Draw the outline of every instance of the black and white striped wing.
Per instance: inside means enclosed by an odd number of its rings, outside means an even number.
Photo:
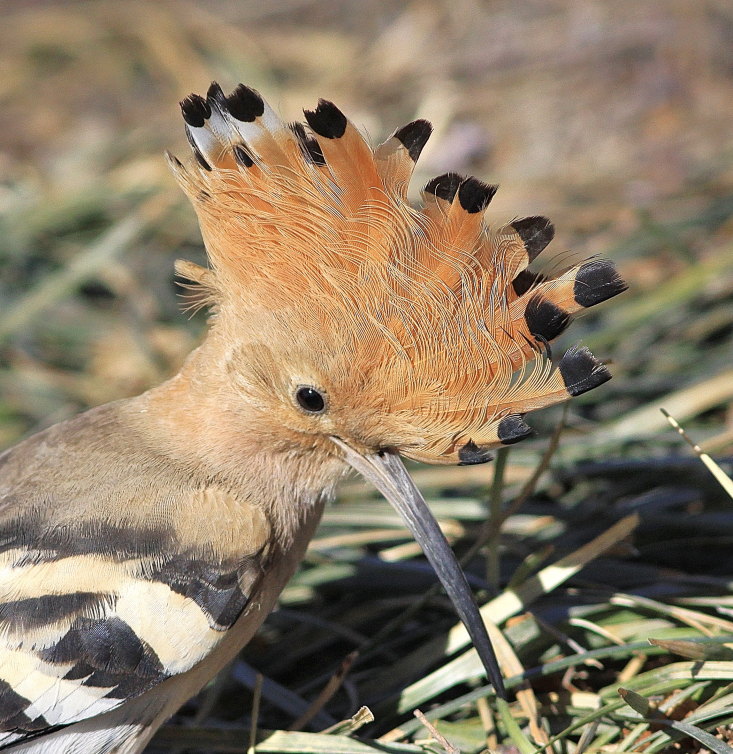
[[[40,537],[28,519],[0,529],[0,748],[112,710],[173,675],[186,672],[211,652],[244,609],[258,572],[257,555],[235,562],[211,562],[183,553],[172,553],[149,532],[126,532],[119,547],[114,546],[115,532],[101,527],[79,534],[61,530],[47,531]]]

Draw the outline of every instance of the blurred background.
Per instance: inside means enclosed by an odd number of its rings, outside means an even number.
[[[684,568],[709,580],[690,588],[700,598],[726,591],[715,579],[730,576],[729,514],[708,477],[657,410],[664,405],[713,454],[730,457],[733,446],[733,5],[727,0],[484,0],[320,0],[96,1],[3,0],[0,8],[3,42],[0,48],[0,448],[89,406],[138,393],[173,373],[205,328],[205,315],[185,316],[173,274],[174,259],[205,260],[195,217],[166,167],[162,151],[187,152],[178,101],[217,80],[227,92],[241,81],[257,88],[286,119],[296,120],[321,97],[331,99],[377,142],[413,118],[428,118],[436,129],[419,162],[412,192],[434,175],[455,170],[501,185],[486,217],[497,224],[522,215],[547,214],[558,228],[551,249],[562,263],[595,254],[615,260],[631,290],[577,322],[565,337],[568,345],[580,339],[611,365],[615,380],[572,404],[552,476],[543,476],[534,499],[509,528],[525,545],[504,545],[503,569],[525,562],[541,524],[579,544],[630,509],[652,511],[642,528],[644,575],[628,573],[628,586],[664,581],[658,568]],[[347,587],[374,590],[374,575],[364,576],[364,550],[340,550],[337,558],[325,545],[285,598],[302,612],[269,625],[256,651],[271,661],[269,673],[308,696],[318,684],[302,677],[352,647],[340,628],[339,643],[301,639],[315,654],[283,657],[276,637],[309,614],[312,622],[342,619],[335,605],[350,604],[342,574],[318,569],[332,558],[353,566]],[[474,495],[455,541],[480,526],[492,470],[419,469],[418,479],[435,499]],[[558,408],[531,418],[539,436],[515,451],[507,468],[507,499],[530,474],[562,412]],[[390,575],[408,605],[410,589],[421,594],[429,575]],[[323,531],[335,537],[364,517],[338,518],[338,505]],[[363,612],[345,621],[363,637],[375,631]],[[289,719],[271,695],[271,727],[284,727]],[[333,715],[352,713],[356,697],[352,689]],[[622,571],[612,568],[593,574],[607,585]],[[364,540],[371,555],[381,554],[378,535]],[[365,488],[354,485],[343,494],[364,500]],[[697,535],[697,556],[679,545]],[[670,596],[681,581],[665,571]],[[301,663],[302,676],[292,676],[293,660]],[[239,685],[252,686],[240,667]],[[530,665],[540,654],[519,655]]]
[[[553,250],[565,262],[567,253],[608,255],[618,263],[633,289],[604,312],[582,322],[580,329],[598,330],[604,356],[615,361],[613,390],[599,391],[600,415],[614,415],[658,395],[708,378],[730,366],[733,274],[730,250],[733,204],[733,7],[725,0],[668,0],[664,3],[592,0],[411,2],[301,0],[180,2],[69,2],[5,0],[0,7],[4,41],[0,53],[0,446],[89,405],[136,393],[170,373],[196,340],[205,319],[180,316],[171,264],[177,255],[201,261],[201,246],[194,216],[167,170],[161,153],[188,151],[177,102],[192,91],[203,92],[214,78],[228,91],[241,81],[258,88],[287,119],[297,119],[321,97],[332,99],[377,142],[416,116],[432,120],[436,130],[420,161],[412,192],[431,177],[451,169],[501,185],[488,217],[492,222],[529,214],[548,214],[558,228]],[[731,420],[718,410],[718,430]]]

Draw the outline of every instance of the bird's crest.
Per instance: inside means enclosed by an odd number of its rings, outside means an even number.
[[[256,327],[317,349],[331,380],[349,382],[360,403],[375,401],[406,455],[425,461],[474,463],[487,460],[489,447],[518,441],[530,433],[522,415],[586,391],[610,379],[609,371],[585,348],[572,348],[554,364],[547,345],[566,328],[574,314],[622,292],[627,287],[609,260],[587,260],[551,278],[532,273],[528,267],[554,237],[554,226],[544,217],[527,217],[498,228],[487,227],[483,217],[497,187],[450,172],[428,182],[422,191],[422,207],[412,208],[406,198],[413,167],[432,130],[429,122],[419,119],[401,128],[375,150],[337,107],[324,99],[305,115],[307,124],[283,122],[256,91],[241,84],[229,96],[214,82],[205,97],[193,94],[180,103],[194,159],[187,166],[170,157],[176,176],[196,208],[211,263],[210,271],[182,262],[178,272],[206,290],[203,300],[215,302],[222,313],[235,312],[256,343]]]

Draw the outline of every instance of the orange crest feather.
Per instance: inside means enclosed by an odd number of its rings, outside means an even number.
[[[432,180],[423,189],[423,207],[416,209],[407,204],[407,187],[416,161],[432,129],[421,119],[398,130],[375,151],[335,105],[322,99],[314,111],[305,111],[307,124],[284,124],[256,91],[240,84],[228,97],[213,83],[206,98],[191,94],[181,105],[195,161],[186,166],[171,157],[172,169],[196,208],[212,267],[206,274],[184,267],[183,274],[204,286],[217,302],[221,316],[237,317],[244,341],[259,342],[258,330],[298,351],[301,359],[344,395],[352,396],[356,408],[375,411],[388,439],[406,455],[424,461],[473,463],[488,460],[487,448],[517,441],[531,433],[522,417],[527,412],[584,392],[606,381],[611,374],[585,349],[572,349],[553,365],[546,346],[566,328],[573,314],[619,293],[626,287],[610,261],[588,260],[551,279],[531,273],[527,267],[552,239],[555,229],[545,217],[529,217],[490,231],[483,215],[497,187],[451,173]]]

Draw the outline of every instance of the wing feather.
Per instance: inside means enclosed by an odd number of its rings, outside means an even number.
[[[94,593],[78,591],[74,580],[67,580],[63,593],[48,594],[49,585],[59,588],[69,557],[49,562],[39,561],[40,553],[34,553],[35,564],[13,568],[4,564],[0,581],[0,691],[0,745],[12,734],[25,733],[38,735],[39,727],[66,725],[109,711],[172,676],[187,671],[205,658],[217,645],[249,601],[240,584],[247,576],[225,566],[179,555],[146,572],[139,561],[111,564],[97,571],[102,578]],[[35,581],[36,596],[16,599],[15,572],[23,571],[25,593],[29,591],[29,574],[34,568],[50,577]]]
[[[53,467],[47,470],[44,484],[33,470],[45,441],[38,435],[2,457],[0,467],[0,749],[110,711],[138,697],[170,677],[187,672],[216,649],[246,607],[263,571],[269,529],[259,507],[237,501],[227,489],[209,486],[193,489],[172,480],[165,466],[159,474],[159,486],[135,477],[138,461],[133,451],[117,459],[129,479],[118,500],[109,500],[100,474],[80,474],[88,486],[76,484],[75,499],[60,500]],[[86,498],[98,494],[96,517],[90,516]],[[92,450],[87,462],[96,469],[100,460]],[[134,521],[124,521],[122,510],[137,513]],[[61,523],[73,518],[74,509],[78,518],[75,528]],[[74,447],[58,455],[71,461]],[[218,548],[212,537],[217,529],[222,532]],[[182,512],[174,517],[162,515],[170,509]],[[82,428],[88,417],[75,420]],[[130,448],[140,443],[120,442]]]

